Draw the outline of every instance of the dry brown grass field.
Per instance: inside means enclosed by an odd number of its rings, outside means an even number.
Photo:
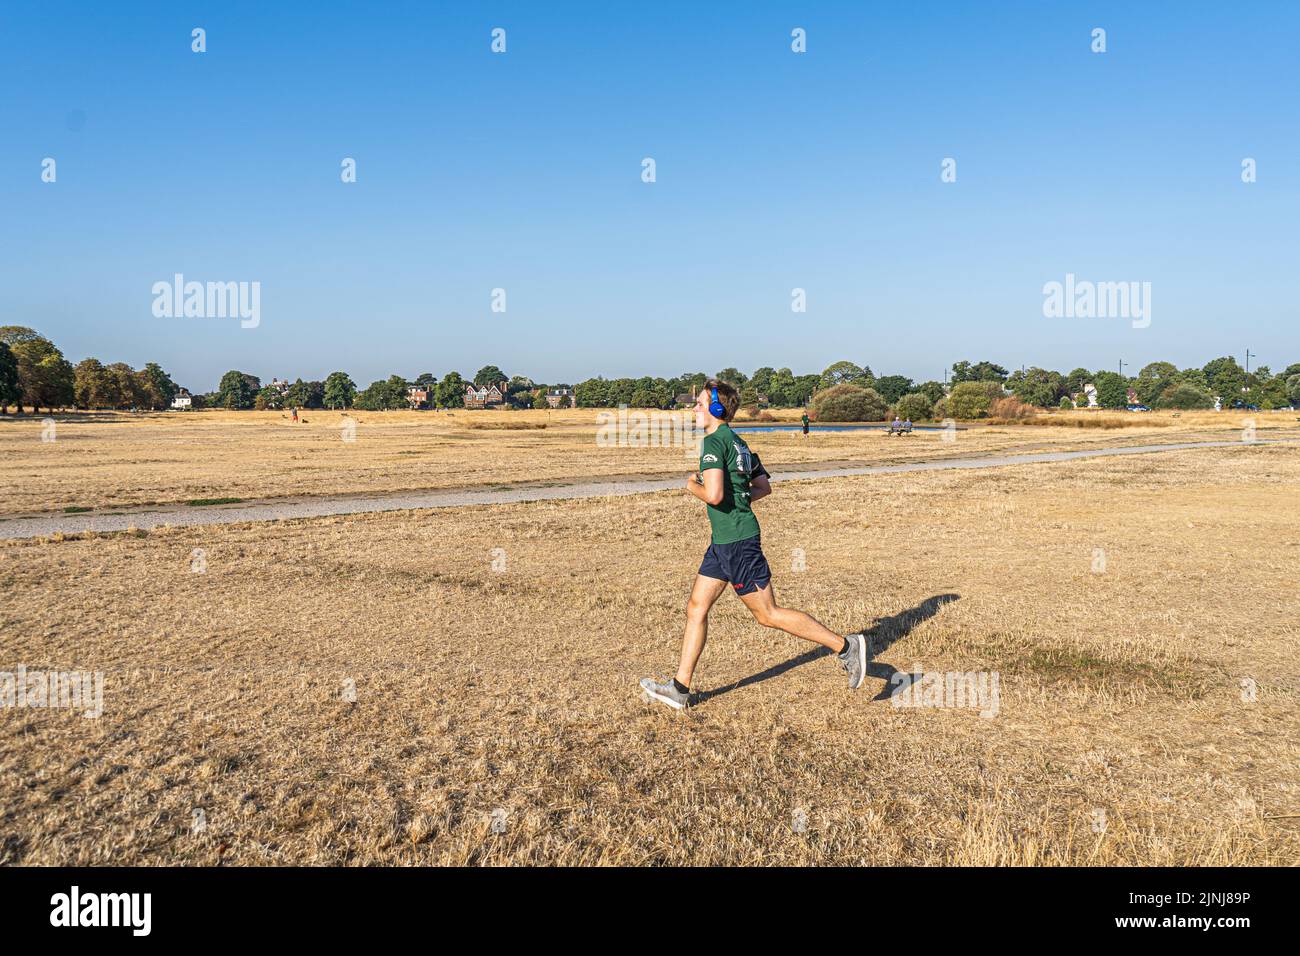
[[[680,448],[603,448],[596,445],[597,409],[533,412],[307,412],[297,425],[283,412],[77,413],[55,416],[54,441],[42,442],[42,416],[0,416],[0,484],[6,489],[0,515],[58,512],[67,509],[120,509],[212,498],[262,499],[331,494],[347,495],[569,481],[580,478],[637,478],[682,473],[695,467]],[[795,432],[762,435],[763,458],[787,466],[842,462],[876,464],[931,458],[1089,448],[1108,445],[1237,437],[1247,417],[1254,419],[1260,437],[1300,436],[1297,413],[1148,413],[1051,412],[1027,424],[995,425],[972,423],[957,442],[945,443],[935,431],[895,439],[878,432],[821,433],[807,440]],[[772,417],[789,423],[798,419],[799,410],[780,410]],[[343,426],[350,418],[355,424],[355,441],[342,441]]]
[[[104,672],[104,715],[94,720],[64,710],[0,708],[0,864],[1293,864],[1300,849],[1300,682],[1297,678],[1300,450],[1294,445],[1246,446],[1064,463],[787,482],[758,507],[778,595],[841,632],[868,628],[876,652],[867,684],[849,693],[841,669],[794,638],[757,627],[734,596],[721,598],[695,685],[703,701],[682,715],[639,700],[637,678],[673,673],[688,588],[708,539],[702,505],[677,493],[37,539],[0,544],[1,667]],[[594,456],[586,413],[553,416],[546,429],[487,439],[483,432],[415,416],[362,414],[356,446],[340,449],[332,416],[313,412],[300,432],[270,416],[152,418],[115,444],[115,421],[61,425],[55,451],[6,422],[3,480],[22,508],[242,492],[252,496],[494,480],[686,469],[655,448]],[[1183,417],[1122,429],[991,428],[963,433],[955,453],[1236,431],[1235,419]],[[969,707],[896,707],[888,695],[909,674],[997,672],[998,712],[989,718]],[[808,446],[797,436],[765,436],[752,444],[770,463],[948,453],[935,439],[888,446],[881,435]]]

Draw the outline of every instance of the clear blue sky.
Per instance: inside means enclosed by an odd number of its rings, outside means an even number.
[[[389,374],[473,372],[488,362],[544,382],[767,365],[813,372],[841,358],[924,381],[961,358],[1069,369],[1166,360],[1188,365],[1250,349],[1276,370],[1300,359],[1300,3],[992,3],[656,4],[336,3],[12,3],[0,10],[0,323],[30,325],[51,336],[71,360],[158,361],[188,388],[208,391],[229,367],[262,376],[317,378],[342,367],[362,385]],[[154,318],[150,286],[180,271],[187,279],[261,282],[261,326],[242,330],[236,320]],[[1042,286],[1071,272],[1086,280],[1152,282],[1152,326],[1135,330],[1126,319],[1045,319]],[[507,29],[508,53],[490,53],[491,28]],[[791,288],[807,289],[808,313],[790,313]],[[790,52],[791,28],[807,29],[808,53]],[[342,158],[357,159],[358,183],[340,183]],[[1108,53],[1090,52],[1092,28],[1106,28]],[[1241,183],[1242,158],[1257,159],[1258,183]],[[492,288],[507,289],[508,312],[489,311]],[[190,30],[206,28],[208,52],[191,53]],[[944,157],[957,159],[958,182],[939,182]],[[57,159],[57,183],[39,181],[45,156]],[[656,159],[658,182],[641,182],[641,159]]]

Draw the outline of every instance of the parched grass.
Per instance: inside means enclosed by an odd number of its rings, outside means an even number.
[[[1212,684],[1212,676],[1189,661],[1182,666],[1101,654],[1079,646],[1042,644],[1038,646],[1025,646],[1018,656],[1011,656],[998,668],[1009,675],[1033,675],[1051,682],[1067,682],[1085,686],[1099,692],[1124,690],[1159,691],[1184,700],[1197,700],[1204,696]]]
[[[492,420],[475,419],[469,421],[465,427],[475,430],[542,430],[547,428],[547,422],[524,421],[508,419]]]
[[[292,422],[287,413],[214,411],[140,414],[77,413],[58,416],[58,441],[42,442],[38,417],[0,416],[0,482],[6,489],[0,515],[53,512],[72,506],[105,509],[222,498],[263,499],[325,495],[369,495],[415,490],[446,490],[514,482],[550,482],[679,475],[694,465],[684,448],[597,444],[599,409],[451,412],[313,412],[308,421]],[[918,431],[904,443],[879,432],[760,433],[752,436],[764,459],[791,468],[844,463],[885,464],[924,459],[1006,454],[1044,449],[1077,450],[1150,440],[1169,441],[1239,437],[1248,417],[1236,413],[1189,413],[1177,420],[1167,413],[1114,415],[1112,426],[1087,424],[1107,420],[1083,411],[1049,413],[1007,424],[973,423],[961,427],[951,443],[939,431]],[[1300,436],[1300,425],[1292,415],[1252,413],[1260,439]],[[776,422],[797,422],[798,408],[769,411]],[[490,460],[491,469],[472,466]]]
[[[990,424],[1018,424],[1030,426],[1109,430],[1139,428],[1172,428],[1181,425],[1178,420],[1165,416],[1153,417],[1151,413],[1132,413],[1128,412],[1109,414],[1081,411],[1058,413],[1047,413],[1011,419],[991,418],[984,420]]]
[[[708,537],[700,507],[679,493],[357,516],[8,542],[0,551],[6,668],[102,670],[105,714],[94,721],[63,711],[0,708],[0,864],[712,864],[1247,865],[1292,863],[1300,849],[1300,761],[1297,648],[1300,456],[1294,448],[1259,446],[969,472],[936,472],[786,483],[758,507],[778,595],[840,631],[868,629],[876,649],[866,687],[850,694],[835,663],[792,637],[759,628],[729,594],[716,607],[696,686],[705,701],[683,715],[640,703],[636,679],[673,672],[688,588]],[[1001,706],[991,719],[968,707],[899,707],[887,693],[899,673],[998,672]],[[192,831],[194,809],[205,810],[207,831]]]

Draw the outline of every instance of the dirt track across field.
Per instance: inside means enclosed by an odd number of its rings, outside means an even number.
[[[169,526],[188,526],[268,521],[378,512],[630,495],[669,490],[682,484],[680,477],[654,479],[551,483],[526,483],[480,490],[410,492],[373,496],[337,496],[303,499],[279,499],[206,506],[177,505],[128,511],[34,516],[0,520],[0,540],[40,537],[58,533],[109,532]],[[952,469],[988,468],[1110,456],[1268,444],[1273,442],[1207,441],[1109,447],[1078,451],[928,460],[875,466],[815,468],[774,473],[773,480],[797,480]]]

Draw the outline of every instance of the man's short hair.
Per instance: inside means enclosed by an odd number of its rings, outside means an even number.
[[[740,397],[737,389],[728,383],[717,379],[708,379],[705,384],[705,391],[710,393],[711,401],[711,390],[716,388],[718,393],[718,400],[724,407],[725,415],[721,417],[723,421],[731,421],[739,407]]]

